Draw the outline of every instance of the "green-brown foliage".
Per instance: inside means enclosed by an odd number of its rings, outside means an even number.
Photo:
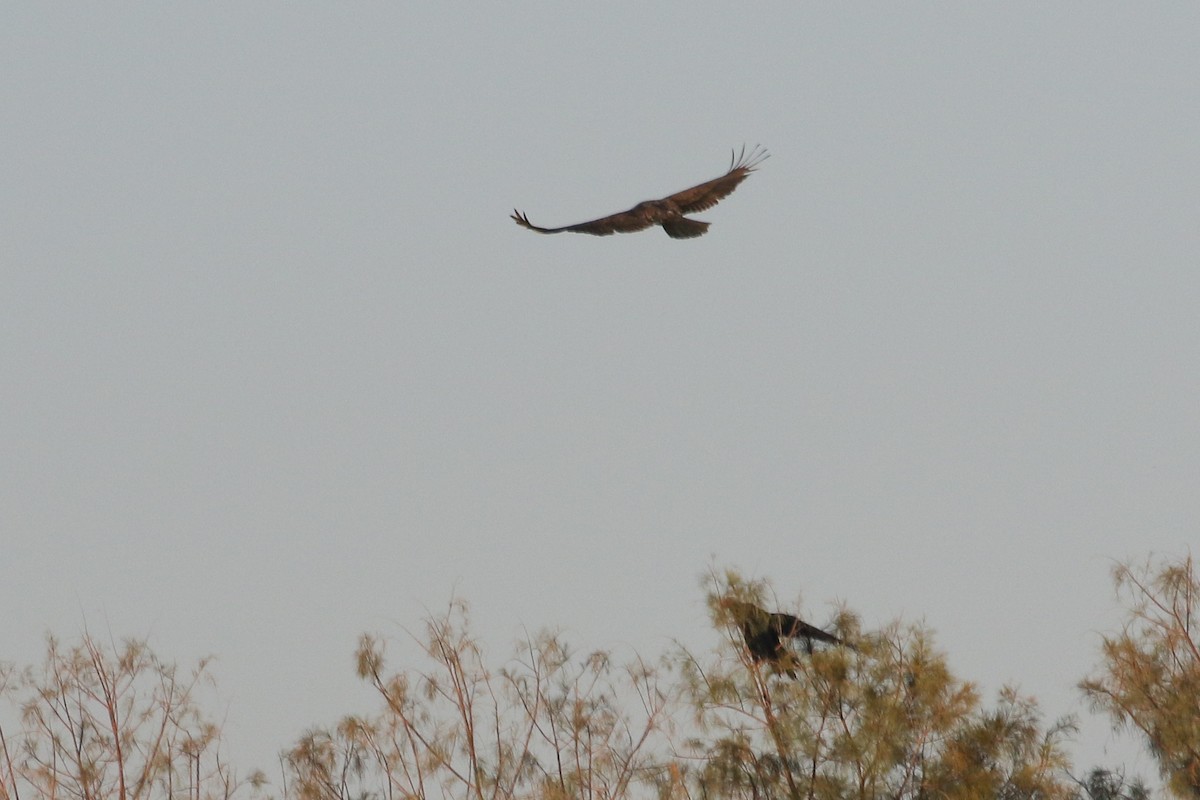
[[[669,723],[667,690],[656,670],[637,659],[619,666],[603,651],[577,659],[556,634],[542,633],[520,644],[514,657],[501,667],[489,666],[481,645],[470,632],[466,604],[456,601],[444,615],[429,619],[421,644],[427,663],[424,668],[388,673],[382,640],[364,635],[357,652],[357,674],[376,691],[381,708],[370,717],[347,717],[334,728],[311,731],[285,757],[291,792],[303,800],[446,797],[491,800],[524,797],[548,800],[623,798],[654,782],[663,765],[650,760],[649,753],[662,753],[664,727]]]
[[[0,800],[27,798],[69,798],[73,800],[152,800],[185,797],[197,800],[228,800],[244,785],[220,759],[221,729],[202,712],[196,695],[210,680],[207,661],[202,661],[191,671],[183,674],[173,665],[160,661],[143,640],[131,640],[107,648],[86,634],[78,645],[65,647],[49,636],[42,669],[0,670],[0,692],[19,712],[20,728],[0,731]],[[257,789],[264,780],[257,772],[246,782]]]
[[[1200,587],[1190,557],[1154,564],[1148,561],[1140,565],[1118,564],[1112,572],[1117,593],[1125,606],[1126,616],[1121,632],[1103,637],[1101,665],[1097,674],[1081,683],[1081,689],[1097,711],[1108,713],[1116,727],[1130,727],[1143,735],[1171,792],[1180,797],[1200,797],[1200,626]]]
[[[794,660],[795,681],[748,657],[736,631],[730,630],[723,657],[707,665],[686,653],[680,661],[699,732],[688,743],[696,758],[687,775],[694,798],[810,798],[824,800],[898,798],[1070,798],[1074,790],[1066,779],[1063,743],[1070,726],[1062,722],[1044,728],[1035,702],[1008,688],[1002,691],[995,708],[984,708],[974,687],[955,678],[924,628],[893,623],[878,633],[864,634],[856,617],[843,609],[834,623],[837,634],[858,649],[831,647]],[[732,573],[710,582],[708,599],[716,623],[729,629],[719,601],[727,596],[765,606],[766,585],[747,583]]]
[[[679,648],[664,663],[652,666],[635,656],[620,664],[608,652],[574,653],[556,633],[527,636],[510,657],[493,663],[471,629],[465,602],[427,619],[416,665],[389,667],[385,639],[363,635],[356,653],[356,672],[376,697],[375,709],[305,733],[283,756],[282,797],[300,800],[517,800],[977,800],[1146,800],[1145,788],[1117,772],[1095,770],[1078,783],[1070,779],[1064,748],[1069,722],[1045,723],[1035,701],[1007,687],[988,705],[973,685],[954,676],[927,627],[896,621],[868,632],[854,613],[841,607],[827,627],[840,638],[784,658],[752,658],[743,644],[731,599],[783,611],[763,583],[746,582],[733,572],[708,578],[707,597],[713,624],[724,636],[715,652],[698,655]],[[223,800],[264,782],[261,774],[242,784],[219,758],[220,730],[201,711],[197,694],[209,681],[206,661],[185,675],[135,640],[109,650],[87,637],[70,649],[48,638],[46,662],[38,669],[0,668],[0,694],[19,710],[20,727],[0,728],[0,800],[174,800]],[[1129,618],[1122,634],[1105,639],[1103,669],[1082,686],[1096,708],[1144,733],[1176,795],[1196,796],[1200,672],[1193,618],[1198,587],[1189,561],[1154,569],[1117,568],[1117,586],[1128,600]]]

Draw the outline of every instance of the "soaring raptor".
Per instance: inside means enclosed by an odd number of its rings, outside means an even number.
[[[735,151],[726,174],[658,200],[643,201],[626,211],[591,221],[557,228],[544,228],[532,224],[524,213],[515,210],[511,217],[518,225],[540,233],[549,234],[567,231],[603,236],[618,233],[636,232],[659,224],[671,238],[681,239],[697,237],[706,233],[710,223],[687,218],[685,214],[700,212],[712,207],[735,190],[737,186],[770,155],[757,145],[747,156],[744,145],[740,153]]]

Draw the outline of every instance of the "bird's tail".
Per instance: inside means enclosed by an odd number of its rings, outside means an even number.
[[[663,230],[672,238],[681,239],[698,237],[706,233],[711,223],[680,217],[680,218],[667,221],[662,223]]]

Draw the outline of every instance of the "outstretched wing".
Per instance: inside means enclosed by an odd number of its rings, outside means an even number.
[[[634,209],[591,221],[555,228],[544,228],[532,224],[524,213],[514,209],[511,217],[518,225],[543,234],[552,234],[562,232],[584,233],[601,236],[640,231],[655,225],[653,221],[634,213]]]
[[[837,644],[843,644],[841,639],[790,614],[776,612],[771,614],[771,627],[782,636],[792,638],[803,638]]]
[[[676,193],[664,199],[677,205],[682,213],[690,213],[699,212],[712,207],[735,190],[737,186],[770,155],[767,151],[756,145],[748,156],[743,145],[740,153],[731,156],[731,167],[725,175]]]
[[[523,212],[515,210],[511,217],[518,225],[543,234],[566,232],[584,233],[601,236],[640,231],[661,223],[672,238],[690,238],[701,235],[708,229],[708,223],[680,219],[681,215],[708,209],[730,194],[769,154],[757,145],[748,155],[743,147],[732,155],[730,168],[725,175],[674,194],[661,200],[644,202],[626,211],[590,221],[562,227],[547,228],[534,225]]]

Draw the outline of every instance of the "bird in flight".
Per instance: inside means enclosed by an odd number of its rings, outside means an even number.
[[[724,175],[660,199],[640,202],[629,210],[591,221],[555,228],[544,228],[532,224],[524,213],[515,210],[511,217],[518,225],[543,234],[565,232],[584,233],[601,236],[639,231],[660,224],[669,237],[680,239],[697,237],[706,233],[710,223],[687,218],[685,214],[700,212],[712,207],[735,190],[737,186],[770,155],[758,145],[747,155],[744,145],[739,153],[734,151],[729,169]]]
[[[812,625],[790,614],[766,611],[753,604],[727,597],[720,600],[719,606],[728,611],[730,619],[739,626],[748,652],[754,662],[766,662],[782,670],[793,678],[797,676],[793,667],[795,655],[785,643],[784,639],[803,639],[806,653],[813,654],[813,641],[853,647],[838,637]]]

